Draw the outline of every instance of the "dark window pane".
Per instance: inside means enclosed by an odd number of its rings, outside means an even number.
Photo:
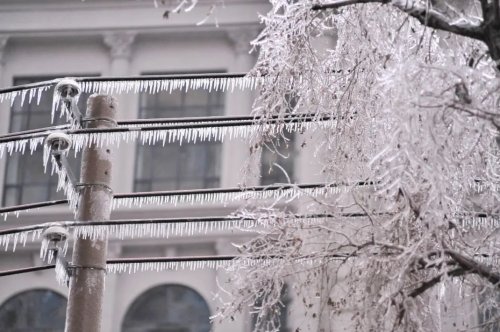
[[[137,192],[149,187],[152,190],[165,190],[205,188],[219,186],[220,172],[220,158],[221,152],[220,143],[199,142],[195,144],[188,144],[184,142],[181,147],[177,142],[164,145],[148,146],[138,145],[135,172],[135,180],[134,187]],[[207,116],[222,115],[224,107],[224,96],[222,92],[207,91],[201,89],[197,90],[165,92],[154,95],[143,93],[140,98],[140,117],[147,118],[203,117]]]
[[[31,290],[19,294],[9,299],[0,306],[0,331],[31,332],[45,332],[54,331],[52,332],[64,331],[66,308],[66,299],[62,296],[50,290]]]
[[[187,287],[179,285],[163,285],[152,288],[141,295],[132,303],[125,316],[122,326],[122,332],[206,332],[210,331],[210,327],[209,318],[210,314],[208,306],[204,299],[195,291]]]

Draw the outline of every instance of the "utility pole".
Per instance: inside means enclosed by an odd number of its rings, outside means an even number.
[[[93,240],[80,238],[75,240],[72,261],[69,267],[71,275],[66,320],[66,332],[101,332],[101,327],[104,287],[106,270],[107,240]],[[80,181],[79,188],[80,196],[77,211],[77,221],[100,221],[109,220],[113,195],[110,185],[112,164],[111,159],[111,152],[108,147],[98,146],[94,144],[84,149],[82,155]],[[89,128],[108,128],[115,127],[116,99],[106,95],[91,95],[87,102],[86,117],[83,122]]]

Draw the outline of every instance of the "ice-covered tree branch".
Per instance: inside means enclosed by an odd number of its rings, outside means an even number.
[[[479,40],[484,40],[484,32],[481,25],[473,24],[461,21],[452,22],[444,15],[437,10],[432,8],[432,5],[423,3],[419,1],[397,0],[343,0],[339,1],[336,1],[326,4],[312,6],[314,10],[335,9],[352,5],[372,3],[389,4],[400,10],[410,16],[417,19],[421,24],[432,28],[449,32],[459,35]]]

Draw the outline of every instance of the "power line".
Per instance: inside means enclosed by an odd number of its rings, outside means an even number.
[[[157,75],[124,76],[120,77],[107,76],[87,77],[71,77],[77,82],[85,83],[100,82],[129,82],[146,81],[169,80],[181,80],[214,79],[237,78],[244,78],[248,73],[204,73],[198,74],[192,73],[194,74],[179,74]],[[60,82],[64,78],[58,78],[56,79],[33,83],[19,85],[12,87],[0,89],[0,94],[3,94],[39,88],[48,88]]]
[[[297,188],[298,189],[313,189],[325,187],[326,188],[336,188],[340,187],[373,185],[373,182],[369,181],[362,181],[354,183],[336,183],[332,184],[322,183],[300,184],[279,184],[264,186],[251,186],[243,188],[238,187],[228,188],[193,189],[183,190],[158,191],[126,193],[118,194],[114,195],[114,199],[121,199],[147,197],[158,196],[181,196],[211,194],[219,194],[244,192],[257,191],[255,192],[282,190]],[[34,203],[25,204],[14,206],[0,208],[0,214],[16,212],[43,207],[65,204],[69,203],[67,199],[60,199],[62,200],[57,200]]]
[[[174,224],[207,223],[214,222],[237,221],[256,221],[259,219],[253,218],[245,218],[233,216],[226,217],[222,216],[216,216],[212,217],[195,217],[173,218],[125,219],[120,219],[105,221],[93,221],[89,222],[71,221],[57,221],[33,225],[0,230],[0,236],[33,231],[47,228],[55,225],[69,228],[71,227],[76,228],[92,226],[135,225],[164,224]],[[339,217],[363,217],[367,215],[364,213],[344,213],[339,215],[327,214],[316,214],[302,215],[296,214],[287,216],[287,218],[296,219],[315,219]],[[260,218],[263,219],[273,219],[271,218]]]
[[[245,77],[248,73],[191,73],[187,74],[186,73],[182,74],[151,75],[123,76],[111,76],[81,77],[73,78],[77,82],[119,82],[142,81],[170,80],[180,80],[213,79],[236,78],[241,78]]]
[[[334,117],[328,116],[319,117],[314,115],[297,114],[292,116],[263,118],[248,116],[240,116],[236,117],[228,116],[188,118],[184,119],[180,118],[170,119],[166,118],[130,120],[117,122],[118,127],[112,128],[100,129],[94,128],[90,129],[86,128],[82,129],[69,129],[69,126],[55,126],[8,134],[0,136],[0,143],[6,143],[37,138],[49,136],[51,130],[62,130],[68,134],[76,134],[123,133],[134,131],[144,131],[175,130],[190,129],[244,126],[289,123],[309,122],[316,121],[326,121],[334,119]]]
[[[62,130],[69,129],[71,125],[64,124],[66,125],[62,125],[47,127],[40,128],[27,130],[16,132],[8,133],[0,136],[0,140],[7,138],[22,136],[33,134],[42,133],[55,130]]]
[[[30,83],[19,85],[12,87],[0,89],[0,94],[4,94],[9,93],[32,89],[48,87],[55,85],[61,80],[59,79],[53,79],[55,80],[41,81],[43,82]]]
[[[38,208],[52,206],[65,204],[69,203],[67,199],[62,199],[60,200],[56,200],[40,202],[24,204],[13,206],[0,208],[0,214],[4,214],[13,212],[17,212],[27,210],[36,209]]]
[[[15,275],[33,272],[39,271],[52,269],[56,267],[52,264],[53,265],[48,265],[33,267],[24,268],[7,270],[3,271],[0,271],[0,277]]]
[[[174,263],[218,262],[228,262],[237,259],[243,259],[251,261],[281,259],[285,258],[283,256],[273,255],[265,255],[250,257],[252,256],[230,255],[213,255],[209,256],[194,256],[172,257],[157,257],[127,258],[109,259],[105,262],[107,266],[127,264],[137,264]],[[20,274],[56,268],[54,264],[37,267],[32,267],[0,271],[0,277]],[[324,257],[327,258],[333,258],[342,259],[346,258],[346,255],[331,254]],[[296,260],[312,258],[308,256],[304,256],[302,257],[297,257]],[[70,263],[67,268],[72,268]]]

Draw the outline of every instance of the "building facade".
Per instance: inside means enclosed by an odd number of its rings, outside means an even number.
[[[85,76],[117,76],[176,73],[229,72],[247,72],[255,64],[256,54],[250,52],[250,42],[259,32],[259,13],[267,13],[270,4],[263,0],[226,0],[224,6],[218,7],[205,24],[197,25],[210,11],[209,1],[202,2],[191,12],[178,14],[165,12],[169,1],[99,0],[73,1],[0,0],[0,86],[5,87],[58,77]],[[177,271],[107,275],[104,305],[103,331],[207,331],[208,317],[216,311],[217,280],[225,279],[223,272],[206,269],[194,271]],[[216,143],[177,146],[144,146],[134,143],[122,144],[113,151],[113,190],[117,193],[140,191],[238,186],[242,180],[241,170],[249,157],[249,148],[244,141],[227,141],[222,144]],[[67,290],[56,283],[53,270],[3,277],[0,281],[0,329],[20,331],[62,331],[59,323]],[[118,119],[155,118],[250,114],[254,92],[240,91],[222,93],[197,90],[188,92],[177,91],[171,94],[118,94]],[[205,235],[159,239],[110,240],[108,257],[146,257],[233,254],[231,243],[245,239],[241,235],[228,231]],[[57,179],[43,173],[41,153],[5,156],[0,161],[0,198],[3,207],[58,198],[55,190]],[[308,150],[296,153],[294,146],[300,144],[296,138],[282,152],[294,157],[281,160],[275,155],[264,153],[262,166],[255,164],[254,168],[260,168],[260,176],[248,177],[247,184],[251,185],[284,182],[284,176],[271,165],[275,162],[283,165],[297,182],[311,182],[317,179],[319,173]],[[49,126],[51,101],[47,93],[38,105],[0,103],[0,134]],[[227,205],[162,207],[139,209],[120,209],[112,212],[112,219],[127,218],[201,216],[226,216],[240,207],[237,203]],[[16,218],[10,217],[0,225],[0,229],[51,221],[72,220],[73,216],[67,207],[42,208]],[[39,245],[29,244],[14,251],[0,252],[0,270],[40,265]],[[234,321],[214,325],[212,331],[250,331],[251,319],[244,313]],[[47,309],[33,317],[33,307]]]

